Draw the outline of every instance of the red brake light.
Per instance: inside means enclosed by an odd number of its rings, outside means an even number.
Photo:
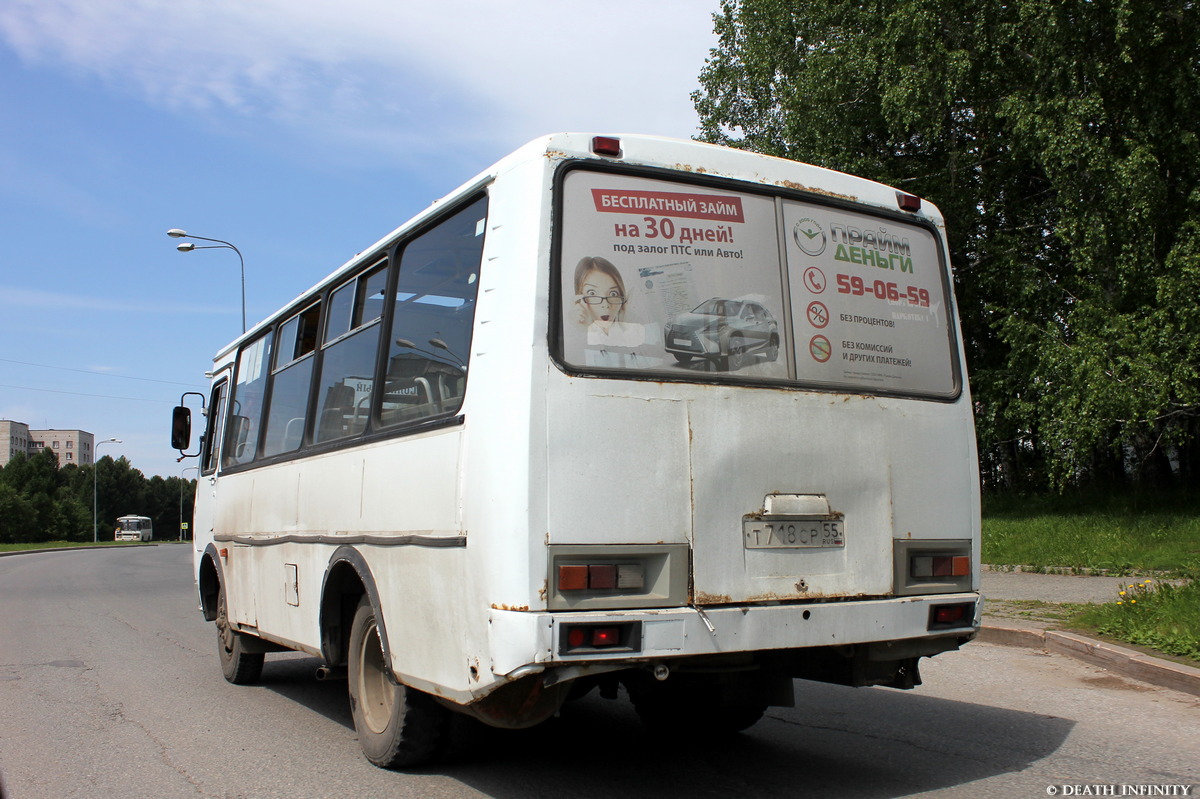
[[[591,645],[598,648],[616,646],[620,644],[620,632],[619,628],[613,627],[592,627]]]
[[[944,630],[971,626],[975,618],[975,603],[971,602],[932,606],[930,609],[928,630]]]
[[[566,655],[588,654],[593,652],[640,651],[641,631],[640,622],[610,622],[598,624],[593,623],[571,624],[564,625],[561,631],[559,651]]]
[[[620,157],[622,153],[620,139],[613,137],[597,136],[592,138],[592,150],[595,154],[614,157]]]
[[[965,606],[960,604],[954,605],[942,606],[934,608],[934,623],[938,625],[952,625],[962,621],[965,615]]]

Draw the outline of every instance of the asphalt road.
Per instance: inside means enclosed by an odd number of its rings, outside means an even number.
[[[345,697],[345,684],[315,681],[316,659],[301,655],[269,655],[261,685],[238,687],[224,683],[216,656],[215,631],[196,612],[186,545],[32,554],[0,558],[0,763],[11,799],[135,797],[503,797],[736,797],[1047,796],[1049,786],[1122,785],[1200,785],[1200,699],[1147,686],[1061,656],[978,643],[921,663],[925,685],[908,692],[797,683],[797,708],[770,710],[765,720],[733,740],[666,740],[645,734],[627,702],[608,702],[594,695],[568,706],[561,718],[534,730],[512,734],[461,725],[452,759],[414,774],[380,771],[361,758]]]

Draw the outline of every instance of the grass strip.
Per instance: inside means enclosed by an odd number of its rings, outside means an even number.
[[[1072,624],[1095,632],[1100,635],[1200,663],[1200,583],[1193,581],[1178,585],[1167,582],[1144,580],[1126,585],[1111,602],[1086,608],[1072,619]]]

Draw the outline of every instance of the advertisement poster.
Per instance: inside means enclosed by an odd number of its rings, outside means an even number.
[[[830,205],[782,199],[782,229],[777,229],[776,202],[769,197],[634,176],[575,170],[564,179],[561,281],[564,359],[575,366],[721,374],[752,379],[787,379],[829,389],[953,398],[960,388],[937,236],[927,228]],[[786,263],[781,265],[779,241],[785,241]]]
[[[937,239],[928,229],[834,208],[785,200],[784,219],[796,348],[797,379],[805,383],[909,394],[951,397],[958,391],[943,274]]]
[[[685,372],[720,372],[749,377],[784,379],[788,376],[783,347],[790,346],[783,324],[782,285],[773,200],[762,197],[645,178],[576,170],[565,177],[562,252],[563,339],[565,361],[581,366]]]

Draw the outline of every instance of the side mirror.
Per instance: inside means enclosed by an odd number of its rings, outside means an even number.
[[[171,447],[182,452],[189,448],[191,436],[191,410],[183,405],[174,407],[172,418]]]
[[[184,451],[190,446],[191,434],[191,410],[183,404],[187,396],[191,395],[199,397],[202,413],[204,409],[204,395],[197,392],[186,392],[181,396],[180,405],[174,408],[172,418],[171,447],[181,452],[177,462],[189,457],[194,457],[200,453],[188,453]]]

